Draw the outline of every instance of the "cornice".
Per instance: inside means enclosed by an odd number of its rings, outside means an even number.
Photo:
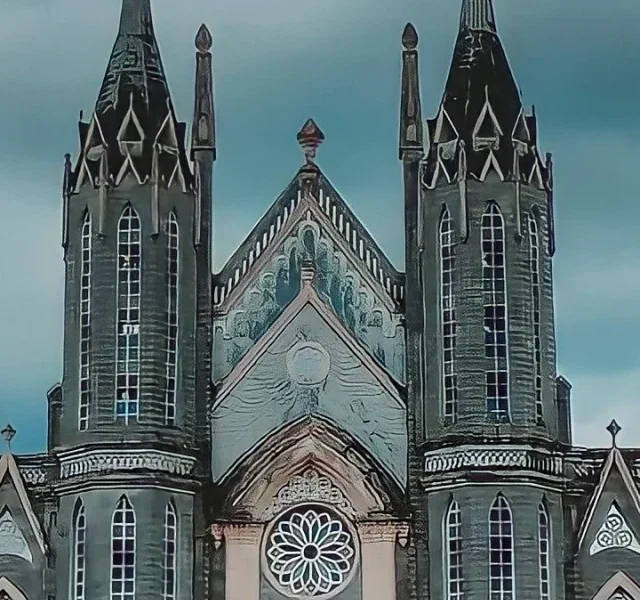
[[[357,528],[360,539],[363,544],[377,543],[381,542],[392,543],[398,542],[401,547],[405,547],[408,541],[409,531],[409,523],[402,521],[387,520],[383,521],[365,521],[357,523]]]

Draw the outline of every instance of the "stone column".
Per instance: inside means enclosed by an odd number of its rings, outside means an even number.
[[[396,583],[395,550],[396,540],[399,533],[399,524],[395,522],[361,522],[358,527],[361,544],[362,592],[362,600],[396,600]]]
[[[224,526],[225,560],[225,600],[260,600],[260,547],[263,530],[263,524],[233,524]]]

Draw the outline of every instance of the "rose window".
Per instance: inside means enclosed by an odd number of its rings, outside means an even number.
[[[289,511],[274,523],[265,540],[265,560],[269,577],[285,594],[291,597],[317,597],[335,593],[346,586],[353,572],[356,560],[356,547],[353,534],[348,526],[329,509],[315,507],[301,510]]]

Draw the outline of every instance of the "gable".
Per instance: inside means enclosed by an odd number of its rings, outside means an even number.
[[[380,282],[361,264],[332,222],[313,198],[302,198],[287,216],[268,251],[257,258],[251,254],[247,263],[251,269],[237,284],[215,310],[213,380],[217,382],[227,377],[247,351],[260,339],[299,292],[301,285],[300,275],[303,261],[312,261],[316,273],[313,284],[318,296],[376,361],[383,366],[400,382],[404,382],[405,360],[405,338],[401,311]],[[365,266],[371,255],[367,249]]]
[[[212,415],[212,436],[213,444],[212,467],[214,480],[220,481],[255,447],[284,426],[305,416],[317,415],[327,419],[351,435],[372,454],[395,480],[402,483],[406,480],[406,411],[397,389],[382,368],[378,367],[356,342],[351,344],[349,334],[310,287],[306,287],[282,316],[260,346],[253,348],[238,367],[238,371],[220,386]]]

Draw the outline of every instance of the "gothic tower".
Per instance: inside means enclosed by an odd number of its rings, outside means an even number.
[[[554,251],[551,161],[539,158],[535,113],[526,111],[497,33],[491,0],[463,0],[458,37],[443,97],[435,118],[427,121],[429,146],[418,170],[422,147],[416,65],[417,36],[405,36],[400,148],[404,166],[407,243],[407,285],[408,376],[415,473],[410,481],[426,495],[414,510],[428,505],[428,525],[416,515],[418,596],[442,597],[447,588],[453,593],[466,589],[465,599],[486,598],[489,592],[517,590],[519,597],[535,597],[542,585],[551,590],[551,597],[562,598],[562,564],[538,564],[539,546],[549,543],[549,529],[562,530],[562,505],[556,482],[532,467],[550,461],[559,445],[568,444],[567,386],[562,379],[557,385],[551,261]],[[428,540],[429,563],[421,564],[421,544]],[[463,554],[459,547],[461,538],[467,546]],[[514,553],[515,538],[521,547]]]
[[[177,121],[153,29],[149,0],[123,0],[119,29],[91,120],[79,123],[81,151],[74,169],[67,155],[64,190],[65,327],[63,384],[50,392],[50,449],[58,455],[63,471],[70,460],[76,471],[60,490],[59,521],[70,523],[69,540],[58,547],[57,589],[82,590],[72,597],[134,598],[155,597],[192,598],[203,578],[194,578],[195,561],[202,555],[203,510],[199,490],[209,464],[206,422],[211,362],[211,179],[215,156],[211,66],[211,35],[203,25],[197,35],[196,95],[191,164],[185,148],[185,124]],[[151,542],[136,548],[136,537]],[[136,451],[136,465],[130,465],[132,451]]]

